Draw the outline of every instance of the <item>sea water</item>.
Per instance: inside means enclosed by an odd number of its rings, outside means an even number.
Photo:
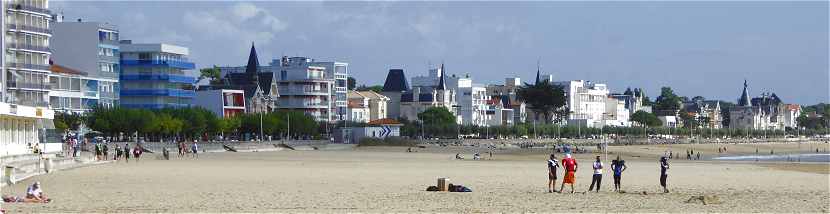
[[[810,153],[808,154],[788,154],[766,155],[756,155],[734,156],[716,157],[712,160],[742,161],[756,161],[779,162],[821,162],[830,163],[830,153]]]

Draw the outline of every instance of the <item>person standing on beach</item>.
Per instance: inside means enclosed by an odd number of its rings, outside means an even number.
[[[564,185],[566,184],[570,184],[571,188],[571,193],[574,193],[575,173],[577,171],[578,167],[576,160],[571,157],[571,154],[567,153],[565,155],[565,159],[562,160],[562,165],[565,169],[565,176],[563,180],[563,182],[560,188],[560,194],[564,189]]]
[[[669,165],[668,161],[666,157],[661,157],[660,162],[661,175],[660,176],[660,185],[663,187],[664,193],[669,193],[669,191],[667,188],[667,170],[669,169]]]
[[[549,180],[548,185],[548,191],[549,193],[556,192],[555,186],[557,178],[557,173],[559,166],[559,165],[554,154],[551,154],[549,159],[547,163],[548,169]]]
[[[192,145],[191,144],[192,156],[194,158],[198,158],[198,145],[196,140],[195,139]]]
[[[625,161],[620,159],[620,158],[619,154],[616,159],[612,161],[612,165],[611,165],[613,173],[614,185],[614,191],[619,192],[621,188],[621,176],[622,172],[626,170],[627,166],[625,165]]]
[[[596,156],[596,161],[594,162],[592,168],[593,166],[594,174],[593,172],[592,182],[589,188],[589,192],[593,190],[595,183],[596,185],[596,192],[599,192],[601,184],[602,176],[603,164],[600,159],[600,156]]]
[[[128,143],[125,143],[125,145],[123,149],[124,159],[127,164],[129,162],[129,158],[131,154],[130,152],[129,145]]]

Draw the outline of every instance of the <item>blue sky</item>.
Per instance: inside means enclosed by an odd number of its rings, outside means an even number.
[[[50,1],[51,10],[64,13],[66,21],[77,20],[107,22],[119,26],[123,38],[138,42],[164,42],[190,47],[192,59],[200,68],[215,65],[244,65],[251,42],[255,41],[262,65],[279,56],[306,56],[321,60],[349,61],[351,75],[358,79],[358,84],[381,85],[388,68],[404,68],[408,77],[425,74],[429,65],[444,62],[449,74],[470,74],[476,83],[503,83],[505,77],[520,77],[526,82],[535,76],[537,59],[541,62],[542,72],[554,75],[557,80],[582,79],[607,83],[614,91],[621,92],[627,87],[642,87],[651,98],[658,96],[660,86],[671,86],[681,96],[703,96],[707,98],[735,101],[740,94],[743,80],[748,79],[752,96],[757,96],[762,92],[774,92],[787,103],[811,104],[830,101],[830,63],[828,59],[828,2],[463,2],[266,2],[120,1],[116,2],[82,1]]]

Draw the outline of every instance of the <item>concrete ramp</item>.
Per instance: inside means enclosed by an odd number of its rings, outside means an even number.
[[[279,144],[272,144],[276,147],[279,148],[283,148],[291,150],[296,150],[295,148],[286,144],[281,143]]]

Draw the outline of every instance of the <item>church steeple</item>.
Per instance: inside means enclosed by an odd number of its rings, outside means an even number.
[[[248,61],[246,67],[246,72],[250,77],[253,84],[257,84],[259,83],[258,72],[259,62],[258,64],[258,59],[254,43],[252,41],[252,46],[250,50]]]
[[[750,99],[749,100],[748,89],[747,91],[748,85],[746,79],[744,82],[744,86],[742,94],[738,101],[738,105],[741,106],[751,106]]]
[[[439,81],[437,86],[436,87],[437,90],[446,90],[445,77],[444,69],[444,65],[442,62],[439,72]]]
[[[535,84],[538,85],[540,82],[540,60],[537,60],[537,72],[535,80]]]

